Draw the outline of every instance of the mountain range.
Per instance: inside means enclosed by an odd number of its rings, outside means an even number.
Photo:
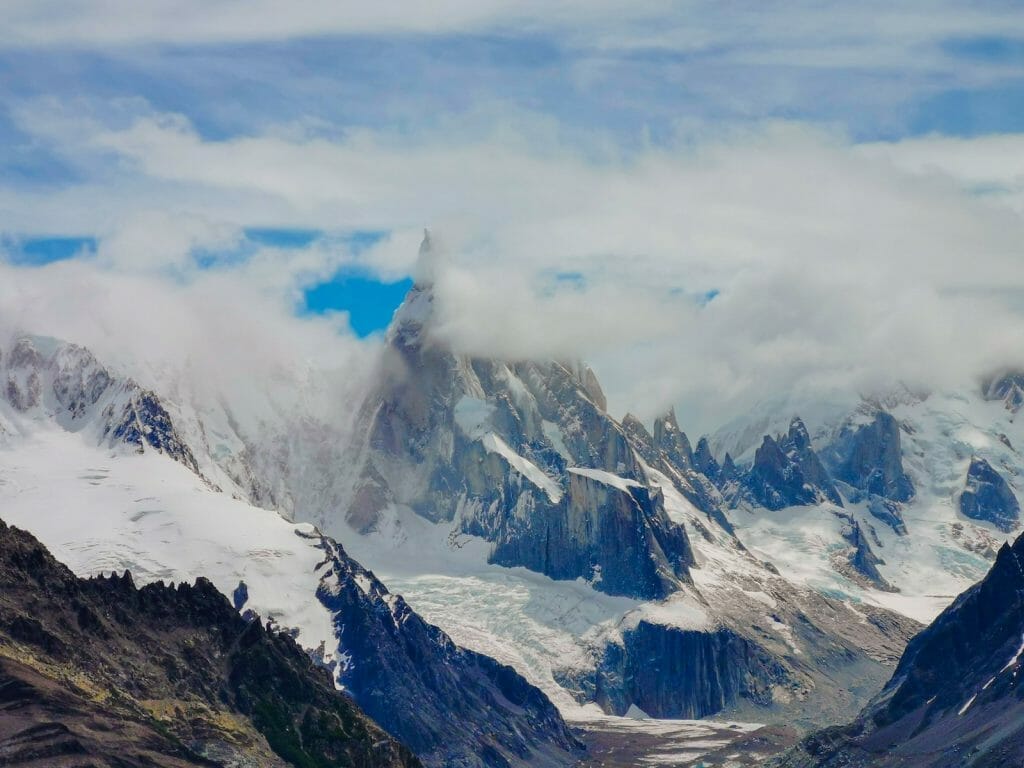
[[[183,384],[186,378],[106,364],[81,345],[14,330],[0,349],[0,507],[7,522],[29,530],[80,577],[129,570],[136,584],[204,579],[273,639],[283,631],[319,665],[351,703],[429,766],[571,765],[582,758],[579,726],[612,717],[695,718],[714,716],[814,730],[793,765],[839,764],[903,733],[948,646],[970,646],[965,607],[982,599],[953,598],[989,572],[1009,572],[1018,554],[1004,543],[1019,530],[1021,374],[1003,371],[965,392],[919,392],[900,386],[829,402],[767,402],[692,443],[671,410],[647,423],[631,415],[612,416],[595,371],[576,360],[504,360],[463,354],[437,328],[434,286],[422,279],[413,286],[383,340],[381,354],[351,419],[321,406],[331,394],[329,378],[292,370],[281,390],[209,393]],[[973,718],[1003,685],[967,692],[988,666],[965,659],[955,687],[939,692],[914,733],[946,733],[953,703],[978,695],[957,723]],[[1000,625],[987,646],[998,657],[1021,627],[1009,596],[995,597],[991,574],[974,592],[992,594],[976,611]],[[982,744],[977,730],[955,743]],[[816,730],[852,720],[838,732]]]

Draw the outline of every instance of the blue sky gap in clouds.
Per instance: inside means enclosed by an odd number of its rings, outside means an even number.
[[[305,311],[320,314],[331,311],[345,311],[349,313],[349,325],[358,337],[364,338],[387,327],[394,313],[413,284],[412,279],[406,278],[393,282],[385,282],[364,272],[343,270],[330,280],[307,289],[304,294]]]
[[[305,288],[300,313],[317,314],[340,311],[348,312],[350,327],[360,337],[366,337],[387,327],[393,314],[412,285],[412,280],[408,278],[392,281],[381,280],[365,269],[352,267],[341,270],[330,279]],[[88,258],[96,255],[98,240],[90,236],[29,237],[6,238],[1,244],[8,261],[16,266],[37,267],[72,258]],[[259,247],[302,250],[326,236],[321,230],[267,228],[245,228],[245,241],[237,250],[230,252],[197,251],[192,254],[199,269],[210,269],[245,258]],[[339,239],[356,255],[382,238],[387,233],[368,231],[358,231],[342,235]]]
[[[3,236],[0,240],[0,252],[4,253],[8,261],[18,266],[39,266],[72,258],[83,258],[95,255],[97,244],[96,238],[89,236],[37,236],[21,238]]]

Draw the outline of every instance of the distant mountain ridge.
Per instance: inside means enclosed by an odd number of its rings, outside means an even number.
[[[585,364],[571,361],[508,361],[456,353],[434,334],[434,288],[423,279],[412,288],[387,334],[385,353],[356,419],[353,441],[324,414],[271,412],[240,425],[231,397],[196,405],[176,392],[149,391],[101,366],[86,350],[36,337],[18,338],[0,351],[1,427],[11,436],[32,419],[51,419],[107,450],[165,454],[196,474],[210,488],[318,525],[362,558],[415,558],[416,536],[446,536],[452,557],[468,543],[451,572],[438,560],[430,565],[459,590],[467,551],[518,578],[569,595],[584,595],[581,605],[619,605],[618,613],[576,622],[531,605],[534,616],[572,634],[573,663],[561,666],[554,651],[545,683],[533,668],[518,667],[547,692],[621,714],[635,706],[659,717],[698,717],[722,711],[820,724],[832,718],[824,699],[829,686],[846,687],[835,717],[848,717],[886,677],[915,623],[901,615],[928,619],[947,591],[983,570],[1004,532],[1018,527],[1016,435],[1012,422],[995,442],[975,426],[992,413],[1012,417],[1013,376],[975,395],[978,408],[963,415],[953,401],[914,392],[859,400],[832,420],[814,423],[779,413],[735,427],[735,435],[764,434],[741,460],[714,451],[715,435],[691,442],[671,410],[647,426],[631,415],[611,417],[597,377]],[[371,618],[362,634],[344,641],[362,647],[360,662],[396,673],[386,684],[397,686],[414,671],[377,656],[367,637],[417,637],[416,648],[440,665],[454,663],[482,698],[502,675],[467,652],[450,655],[430,629],[386,628],[420,600],[416,578],[403,581],[409,605],[347,565],[348,584],[365,582],[340,603],[322,581],[312,587],[322,601]],[[515,681],[498,699],[535,701],[530,733],[502,755],[552,748],[567,760],[575,745],[541,700]],[[449,697],[443,675],[406,702],[423,732],[399,734],[422,752],[447,737],[444,728],[432,730]],[[356,664],[350,671],[333,658],[340,680],[359,696],[382,696]],[[489,640],[478,645],[469,613],[446,626],[466,644],[506,658]],[[661,658],[674,675],[650,674],[645,659]],[[503,631],[521,641],[513,614]],[[692,654],[704,660],[692,666],[676,662]],[[497,719],[512,734],[517,719]],[[518,575],[520,568],[542,577],[540,582]],[[350,632],[360,621],[347,621],[337,631]],[[601,603],[601,595],[624,599],[621,603]],[[468,753],[475,742],[458,734]]]

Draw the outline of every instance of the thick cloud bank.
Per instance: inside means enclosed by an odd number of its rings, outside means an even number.
[[[190,359],[200,369],[229,367],[240,378],[301,360],[356,370],[366,362],[366,347],[349,336],[342,318],[297,319],[297,290],[353,262],[386,278],[412,273],[422,227],[432,227],[444,256],[432,268],[440,313],[439,336],[463,351],[506,357],[581,356],[593,362],[609,391],[612,408],[647,416],[674,402],[691,428],[708,430],[746,406],[784,394],[859,391],[897,381],[928,387],[965,386],[994,365],[1024,365],[1024,272],[1021,268],[1024,196],[1020,173],[995,157],[1024,156],[1022,136],[857,145],[843,135],[792,123],[682,131],[670,140],[622,151],[594,136],[566,135],[534,115],[511,114],[500,129],[455,125],[410,137],[363,130],[330,139],[297,129],[219,140],[202,137],[184,118],[141,111],[106,122],[36,103],[18,113],[24,127],[62,149],[85,176],[106,174],[102,185],[73,185],[56,194],[0,192],[11,220],[30,230],[46,220],[68,229],[100,221],[100,248],[95,257],[36,269],[4,267],[0,303],[9,322],[102,345],[124,343],[143,355],[166,347],[172,360]],[[357,255],[325,245],[259,252],[203,270],[194,266],[197,251],[229,252],[240,228],[270,220],[279,225],[388,231],[392,234]]]

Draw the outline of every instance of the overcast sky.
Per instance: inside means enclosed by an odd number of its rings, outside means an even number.
[[[412,273],[422,229],[428,226],[445,251],[437,281],[443,338],[467,352],[506,356],[583,356],[598,369],[617,415],[629,409],[645,417],[674,403],[685,426],[699,433],[762,400],[788,395],[862,391],[900,380],[933,387],[960,386],[995,366],[1024,364],[1024,14],[1019,3],[519,2],[452,0],[428,3],[249,2],[8,0],[0,6],[0,278],[0,322],[68,337],[129,357],[162,356],[169,365],[255,366],[252,354],[228,362],[217,351],[225,345],[260,349],[261,364],[361,366],[379,338],[357,338],[385,322],[403,283]],[[307,299],[310,288],[343,282],[358,274],[358,291],[338,290],[333,307],[368,314],[362,325]]]

